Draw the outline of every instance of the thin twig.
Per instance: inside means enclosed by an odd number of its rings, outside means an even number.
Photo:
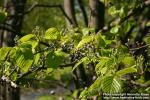
[[[136,48],[132,48],[128,50],[133,51],[141,49],[149,46],[150,45],[144,45]]]

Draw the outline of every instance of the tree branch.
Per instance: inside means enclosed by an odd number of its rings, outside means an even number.
[[[83,4],[82,0],[77,0],[82,13],[82,14],[84,18],[85,26],[88,26],[88,20],[86,12],[84,7]]]
[[[145,45],[135,48],[128,49],[131,51],[139,50],[140,49],[148,47],[150,45]]]
[[[150,0],[145,0],[147,1],[144,1],[143,5],[131,10],[132,11],[129,11],[128,15],[120,20],[119,24],[121,24],[125,22],[127,20],[132,16],[134,16],[139,12],[145,11],[144,10],[144,9],[150,6]],[[111,27],[109,23],[108,26],[104,26],[108,28],[107,29],[103,29],[98,32],[98,33],[101,32],[105,32],[109,30],[110,30]],[[110,23],[114,21],[116,19],[114,19],[110,21]],[[140,12],[140,14],[141,14],[141,13]]]
[[[16,81],[16,83],[19,83],[20,80],[25,77],[31,74],[42,70],[46,70],[47,68],[46,66],[45,68],[45,63],[44,61],[42,66],[32,70],[30,70],[27,72],[22,74]],[[74,65],[76,62],[72,62],[72,63],[61,65],[60,64],[58,68],[70,67]]]
[[[0,29],[9,31],[10,32],[14,33],[18,35],[16,32],[16,31],[9,27],[3,24],[0,24]]]
[[[149,87],[150,86],[150,82],[142,83],[136,82],[132,80],[130,82],[135,85],[142,87]]]
[[[29,13],[35,9],[35,8],[39,7],[52,8],[59,8],[62,12],[64,16],[68,19],[70,23],[72,23],[71,19],[69,17],[65,12],[62,6],[63,5],[54,5],[42,4],[38,4],[37,2],[33,4],[28,10],[23,13],[24,15]]]

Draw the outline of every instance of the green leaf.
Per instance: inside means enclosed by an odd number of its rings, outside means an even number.
[[[103,36],[97,36],[95,40],[96,40],[98,47],[102,48],[103,46],[104,48],[106,43],[105,42],[105,37]]]
[[[5,20],[7,16],[7,12],[3,11],[0,9],[0,23],[3,23]]]
[[[123,8],[122,6],[120,10],[119,11],[119,15],[122,19],[123,18],[127,16],[127,8],[123,6]]]
[[[99,62],[96,66],[96,71],[97,75],[99,74],[103,74],[102,73],[104,74],[102,69],[103,69],[103,68],[106,64],[110,58],[106,57],[102,57]]]
[[[90,31],[89,28],[84,28],[83,27],[82,32],[84,36],[88,35]]]
[[[0,60],[5,60],[8,54],[11,50],[13,48],[9,47],[2,47],[0,50]]]
[[[150,94],[150,87],[149,87],[145,89],[146,92]]]
[[[89,97],[97,95],[101,92],[101,85],[103,84],[101,84],[103,77],[100,78],[99,76],[92,85],[87,89],[81,92],[79,98],[86,99],[88,98],[86,97]]]
[[[36,47],[38,46],[38,42],[34,40],[29,40],[31,41],[27,41],[20,44],[19,47],[24,48],[31,48],[33,53],[34,52],[35,52]]]
[[[111,6],[110,8],[109,6],[108,13],[109,14],[112,16],[113,16],[118,13],[118,11],[115,6]]]
[[[34,62],[33,63],[34,65],[38,65],[39,61],[41,56],[40,53],[36,53],[38,54],[34,55]]]
[[[86,44],[87,44],[92,41],[94,40],[94,36],[85,36],[79,43],[76,48],[77,49],[78,49],[85,45]]]
[[[121,91],[121,83],[116,77],[112,76],[109,76],[105,77],[102,81],[102,88],[103,92],[108,93],[117,93]]]
[[[129,53],[129,49],[125,46],[124,45],[120,45],[118,48],[118,54],[123,54],[121,55],[128,54]]]
[[[121,61],[127,66],[125,67],[129,67],[135,65],[135,61],[133,57],[127,56]]]
[[[128,67],[130,68],[125,68],[116,72],[117,77],[118,76],[122,76],[126,74],[137,72],[137,69],[133,67]]]
[[[150,19],[146,24],[146,26],[150,26]]]
[[[85,57],[83,58],[76,63],[72,70],[73,71],[82,63],[89,60],[89,58],[87,57]]]
[[[110,55],[111,53],[112,55],[112,49],[106,49],[102,48],[100,51],[101,56],[106,56],[106,57]]]
[[[47,56],[46,63],[49,68],[57,68],[63,61],[66,56],[65,53],[59,50],[58,51],[52,52],[50,52]]]
[[[29,34],[24,36],[20,39],[19,40],[20,42],[24,42],[28,41],[35,36],[33,34]]]
[[[144,38],[144,40],[146,43],[146,44],[150,45],[150,36],[148,36]]]
[[[129,32],[131,28],[131,23],[128,21],[126,21],[123,26],[125,28],[123,29],[125,33]]]
[[[55,28],[48,28],[50,29],[46,30],[44,39],[45,38],[46,39],[52,40],[56,40],[60,39],[60,32]]]
[[[118,33],[119,29],[120,26],[116,25],[116,26],[111,28],[110,33]]]
[[[21,70],[21,72],[25,72],[23,73],[27,72],[32,65],[33,61],[33,54],[31,50],[32,49],[26,48],[19,48],[16,53],[14,61],[16,66],[18,66]]]

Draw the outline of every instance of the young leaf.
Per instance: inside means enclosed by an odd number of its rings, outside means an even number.
[[[116,25],[116,26],[111,28],[110,33],[118,33],[119,29],[120,26]]]
[[[144,42],[145,41],[147,45],[150,45],[150,36],[148,36],[144,38]]]
[[[81,48],[81,47],[90,42],[94,40],[94,36],[85,36],[79,43],[76,48],[77,49]]]
[[[88,97],[94,96],[99,94],[101,91],[101,85],[103,84],[101,84],[103,77],[100,78],[99,76],[94,83],[87,89],[81,92],[80,97],[78,98],[86,99]]]
[[[129,67],[135,65],[135,61],[133,57],[132,57],[126,56],[128,57],[126,57],[121,61],[127,66],[125,67]]]
[[[121,70],[120,70],[117,72],[116,73],[117,76],[122,76],[126,74],[137,72],[137,69],[133,67],[128,67],[130,68],[125,68]]]
[[[60,32],[55,28],[49,28],[45,33],[45,37],[43,38],[51,40],[56,40],[60,39]]]
[[[99,62],[98,64],[97,64],[95,69],[97,74],[102,74],[103,73],[102,70],[106,63],[108,62],[109,58],[107,57],[102,57]]]
[[[112,17],[113,16],[118,13],[118,11],[115,6],[111,6],[108,10],[108,15],[109,13]]]
[[[5,59],[10,51],[11,51],[12,48],[10,47],[2,47],[0,50],[0,60],[5,60]]]
[[[35,36],[33,34],[29,34],[24,36],[20,39],[18,40],[21,42],[25,42],[29,40]]]
[[[109,76],[105,77],[102,81],[102,90],[106,93],[117,93],[121,91],[121,83],[120,82],[116,77],[112,76]]]
[[[39,59],[40,61],[40,55],[41,57],[40,53],[36,53],[38,54],[34,55],[34,63],[33,61],[34,65],[38,65]]]
[[[119,15],[122,19],[123,18],[127,16],[127,10],[126,9],[128,8],[122,7],[121,8],[119,11]]]
[[[47,56],[46,63],[49,68],[57,68],[63,61],[66,55],[65,54],[65,53],[59,50],[58,51],[52,52],[50,52]]]

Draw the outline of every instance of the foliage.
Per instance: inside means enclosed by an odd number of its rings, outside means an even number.
[[[132,91],[149,93],[150,89],[149,85],[142,85],[149,82],[150,78],[145,77],[145,72],[150,72],[150,68],[148,67],[150,64],[150,56],[147,54],[150,53],[150,36],[146,36],[141,40],[146,44],[141,46],[138,45],[137,47],[133,46],[136,34],[138,34],[136,31],[140,29],[139,24],[140,22],[134,19],[134,15],[129,16],[128,10],[134,11],[139,7],[143,7],[144,5],[143,0],[120,0],[123,2],[118,4],[118,0],[106,0],[109,7],[107,10],[107,14],[116,20],[109,23],[110,27],[106,32],[102,30],[96,33],[90,28],[78,28],[70,29],[66,31],[61,31],[53,27],[46,30],[45,32],[38,28],[31,33],[24,36],[19,39],[14,47],[4,47],[0,48],[0,67],[1,75],[7,76],[12,80],[21,84],[24,80],[23,79],[28,76],[36,78],[40,76],[42,77],[48,77],[53,70],[60,69],[64,67],[69,67],[73,66],[72,71],[76,70],[82,63],[87,70],[89,70],[88,67],[93,67],[88,65],[92,63],[95,67],[96,79],[90,86],[85,89],[82,89],[79,98],[84,98],[86,99],[95,96],[101,97],[103,93],[111,93],[132,92]],[[124,87],[134,85],[135,85],[132,90],[128,89],[127,92]],[[132,27],[136,27],[134,31],[130,33],[130,36],[126,39],[126,37],[132,28]],[[146,26],[149,26],[149,22],[147,22]],[[145,51],[139,51],[144,48]],[[4,13],[3,12],[1,16],[3,17]],[[130,39],[130,41],[126,40]],[[111,5],[108,4],[111,3]]]

